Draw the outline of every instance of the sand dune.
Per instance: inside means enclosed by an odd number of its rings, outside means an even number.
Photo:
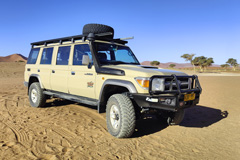
[[[86,159],[171,159],[218,159],[223,160],[228,159],[235,160],[239,159],[240,137],[240,119],[239,115],[240,111],[239,88],[240,77],[234,76],[216,77],[200,76],[200,80],[203,88],[203,93],[199,105],[186,111],[186,115],[184,121],[178,126],[166,126],[164,123],[152,118],[145,119],[137,122],[137,128],[132,138],[126,139],[117,139],[111,136],[107,131],[105,121],[105,114],[98,114],[95,108],[59,99],[48,100],[46,108],[34,108],[29,105],[27,93],[27,89],[23,85],[23,79],[24,63],[0,63],[0,150],[0,155],[1,159]]]
[[[0,57],[0,62],[16,62],[21,61],[26,62],[27,60],[27,58],[20,54],[14,54],[4,57]]]

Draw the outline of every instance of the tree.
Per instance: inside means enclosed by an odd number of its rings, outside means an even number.
[[[152,66],[156,66],[160,65],[160,62],[159,61],[153,61],[150,63]]]
[[[227,69],[230,65],[228,64],[222,64],[221,67],[225,69],[226,71]]]
[[[185,59],[185,61],[190,61],[190,62],[192,65],[194,69],[194,73],[195,71],[195,66],[193,62],[193,57],[196,55],[194,54],[184,54],[180,57]]]
[[[210,66],[214,63],[213,58],[209,57],[211,58],[206,58],[206,60],[203,65],[204,69],[205,69]]]
[[[173,68],[177,65],[173,64],[170,64],[169,67],[171,68]]]
[[[199,66],[201,71],[203,71],[202,67],[204,67],[202,65],[205,58],[206,60],[206,57],[202,56],[200,57],[196,57],[193,59],[193,63],[195,66]]]
[[[236,59],[231,58],[230,57],[226,63],[232,66],[234,71],[236,70],[236,67],[240,64],[238,64]]]
[[[207,68],[206,67],[210,66],[214,63],[213,58],[209,57],[211,58],[203,57],[205,56],[199,56],[201,57],[196,57],[193,59],[193,63],[195,66],[199,66],[201,71],[205,71],[203,70]]]

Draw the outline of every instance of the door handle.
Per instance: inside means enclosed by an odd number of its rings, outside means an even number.
[[[52,73],[55,73],[55,70],[52,70]]]
[[[31,71],[31,69],[29,68],[27,68],[27,71]]]
[[[38,69],[38,72],[40,72],[40,69]]]
[[[75,71],[73,71],[72,70],[71,75],[75,75]]]

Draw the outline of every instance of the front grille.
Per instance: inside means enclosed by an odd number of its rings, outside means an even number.
[[[187,90],[192,88],[191,85],[191,79],[187,78],[178,78],[178,80],[177,80],[180,86],[180,89],[183,90]],[[176,91],[177,89],[177,85],[175,81],[171,78],[165,78],[165,91]]]

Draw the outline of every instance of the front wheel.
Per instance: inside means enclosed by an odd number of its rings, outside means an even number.
[[[122,94],[115,94],[110,97],[107,103],[106,113],[107,127],[110,134],[118,138],[125,138],[130,137],[133,133],[135,129],[136,120],[135,111],[134,107],[131,101],[126,95]]]
[[[33,107],[43,107],[45,105],[46,101],[46,96],[47,95],[43,94],[43,90],[41,88],[39,83],[37,82],[35,82],[31,84],[29,88],[29,97],[30,105]]]

